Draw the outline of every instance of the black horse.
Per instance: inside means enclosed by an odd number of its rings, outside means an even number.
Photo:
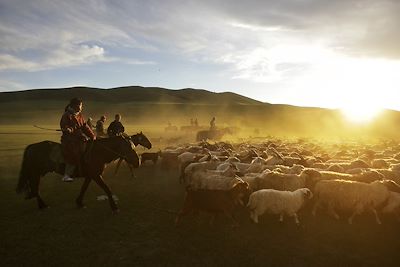
[[[132,142],[136,145],[140,144],[151,149],[151,143],[143,133],[139,133],[130,137],[128,136],[119,136],[108,138],[99,139],[87,143],[82,166],[83,175],[85,179],[78,197],[76,200],[77,207],[84,207],[83,198],[90,182],[93,180],[104,190],[108,197],[113,212],[117,212],[118,208],[112,196],[112,192],[103,180],[102,175],[106,164],[120,158],[124,160],[135,168],[139,167],[139,158],[132,146]],[[29,145],[25,149],[18,183],[16,191],[18,193],[27,192],[26,199],[36,198],[40,209],[46,208],[47,206],[40,196],[39,190],[40,178],[50,172],[55,172],[63,175],[65,168],[65,164],[61,155],[61,144],[50,141],[43,141],[41,142]]]

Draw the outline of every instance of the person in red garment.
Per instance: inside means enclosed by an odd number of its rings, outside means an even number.
[[[87,124],[81,112],[82,112],[83,103],[81,99],[77,98],[73,98],[67,106],[63,115],[60,121],[60,125],[62,132],[61,143],[62,151],[66,165],[64,178],[63,176],[62,181],[67,182],[72,182],[73,180],[72,176],[76,168],[78,167],[78,173],[79,173],[81,157],[83,152],[84,147],[84,143],[90,139],[95,140],[95,135],[91,128]]]

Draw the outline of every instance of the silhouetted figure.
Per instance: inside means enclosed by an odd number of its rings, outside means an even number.
[[[197,118],[195,118],[194,123],[195,126],[198,127],[198,122]]]
[[[190,120],[190,125],[193,126],[194,122],[192,117]]]
[[[215,130],[216,128],[215,120],[216,120],[214,116],[210,122],[210,130]]]
[[[120,114],[116,114],[115,116],[115,120],[110,124],[107,130],[107,134],[111,137],[112,136],[116,136],[121,135],[124,131],[125,130],[124,127],[121,122],[121,116]]]
[[[93,119],[90,117],[89,117],[86,123],[92,130],[96,128],[95,127],[93,124]]]
[[[106,120],[106,116],[104,115],[103,114],[97,122],[96,125],[96,136],[99,137],[105,137],[107,136],[105,132],[105,129],[104,124]]]

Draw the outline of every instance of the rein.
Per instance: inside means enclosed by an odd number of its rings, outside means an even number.
[[[127,156],[120,153],[100,143],[96,143],[99,145],[110,152],[111,152],[116,155],[119,156],[119,157],[124,159],[127,160]],[[91,147],[92,147],[94,143],[92,143]]]

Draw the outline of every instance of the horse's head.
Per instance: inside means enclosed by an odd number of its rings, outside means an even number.
[[[118,146],[118,152],[121,156],[121,158],[125,160],[128,164],[132,165],[135,168],[139,167],[139,158],[135,150],[133,149],[131,140],[129,136],[122,135],[117,137],[120,141],[120,142]]]
[[[141,132],[131,136],[130,138],[134,144],[135,146],[139,145],[139,144],[148,149],[151,149],[152,145],[148,138]]]

